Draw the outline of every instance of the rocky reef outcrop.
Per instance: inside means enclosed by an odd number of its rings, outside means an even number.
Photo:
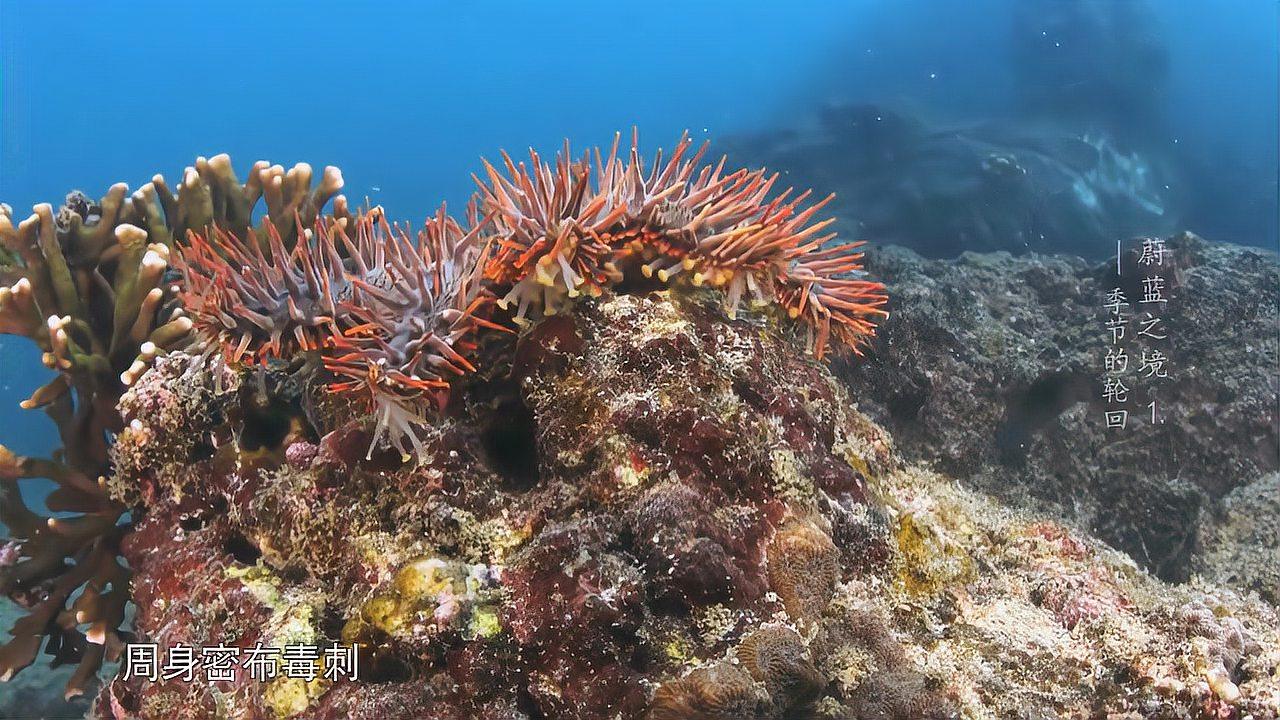
[[[1142,348],[1128,345],[1133,362],[1125,377],[1134,394],[1127,428],[1106,428],[1104,390],[1107,350],[1111,345],[1104,306],[1109,289],[1123,285],[1134,302],[1133,316],[1141,317],[1134,272],[1138,247],[1127,249],[1119,276],[1114,261],[1095,264],[1068,256],[965,254],[953,261],[927,260],[903,248],[879,248],[870,255],[869,267],[887,282],[895,304],[867,359],[837,370],[852,388],[861,409],[891,432],[906,458],[924,461],[1010,501],[1038,500],[1073,518],[1162,578],[1178,582],[1198,573],[1260,592],[1274,603],[1280,594],[1274,570],[1280,535],[1268,517],[1275,506],[1275,472],[1280,468],[1278,344],[1280,269],[1275,254],[1233,245],[1215,244],[1186,233],[1165,242],[1168,292],[1152,332],[1166,339],[1146,342],[1167,356],[1166,379],[1149,379],[1137,371]],[[1146,403],[1157,400],[1157,422],[1151,424]],[[1126,345],[1142,326],[1134,321]]]
[[[55,377],[22,405],[45,410],[59,427],[64,448],[42,459],[0,448],[0,514],[11,537],[0,549],[0,591],[26,611],[0,649],[0,680],[8,681],[44,655],[71,667],[64,697],[95,693],[91,713],[102,718],[784,718],[1117,717],[1272,718],[1280,705],[1277,608],[1265,598],[1274,567],[1247,559],[1248,548],[1274,547],[1274,378],[1258,375],[1257,358],[1275,360],[1274,337],[1246,361],[1221,353],[1214,323],[1237,317],[1234,342],[1274,320],[1275,260],[1237,250],[1229,265],[1194,237],[1170,241],[1169,299],[1157,315],[1187,341],[1162,358],[1192,379],[1146,430],[1178,451],[1172,460],[1092,428],[1082,394],[1101,332],[1071,322],[1112,285],[1133,294],[1132,255],[1115,276],[1072,260],[969,256],[961,264],[928,266],[901,251],[878,254],[875,268],[898,284],[889,327],[871,346],[890,296],[864,268],[860,243],[837,243],[810,192],[773,191],[778,175],[706,164],[685,136],[668,156],[644,160],[633,147],[518,164],[503,153],[460,222],[440,208],[415,235],[376,208],[349,209],[333,167],[313,190],[311,167],[256,165],[242,185],[224,155],[195,163],[175,196],[159,176],[131,196],[118,184],[97,204],[74,192],[56,215],[47,204],[19,223],[0,205],[0,331],[33,340]],[[1061,518],[1056,504],[1022,510],[1019,478],[1042,485],[1035,498],[1114,510]],[[1197,525],[1176,512],[1184,485],[1214,519]],[[1053,344],[1035,337],[1034,304],[1060,324]],[[1203,311],[1198,293],[1209,284],[1231,304]],[[57,487],[45,498],[20,492],[43,479]],[[123,658],[123,669],[97,684],[100,669]],[[1182,572],[1195,562],[1231,573]]]
[[[271,373],[235,375],[214,361],[173,352],[146,373],[121,401],[128,428],[117,441],[115,496],[146,495],[148,508],[121,550],[135,577],[136,634],[162,646],[345,641],[361,645],[359,680],[109,681],[96,709],[106,717],[735,718],[1118,717],[1273,717],[1280,701],[1275,607],[1214,585],[1166,586],[1122,555],[1066,524],[1015,511],[905,458],[893,437],[856,408],[859,401],[772,322],[754,314],[731,321],[705,296],[664,293],[607,296],[541,322],[494,354],[511,358],[465,388],[465,401],[433,427],[421,462],[407,464],[395,451],[368,453],[369,431],[359,422],[330,427],[312,389]]]

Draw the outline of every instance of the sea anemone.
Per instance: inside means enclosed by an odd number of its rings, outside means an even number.
[[[259,364],[319,348],[334,322],[339,294],[349,293],[350,285],[325,222],[317,222],[312,231],[299,230],[299,236],[306,238],[287,251],[274,223],[264,223],[268,242],[265,250],[254,235],[237,234],[215,226],[204,234],[192,232],[173,263],[183,275],[178,289],[178,298],[191,318],[206,352],[222,351],[228,362]]]
[[[392,445],[403,454],[405,438],[421,451],[415,426],[422,420],[424,406],[445,402],[449,379],[476,370],[468,358],[475,349],[475,331],[482,327],[504,330],[483,317],[492,296],[483,288],[479,274],[487,250],[477,241],[485,222],[476,220],[473,207],[467,231],[441,207],[417,234],[416,244],[403,227],[389,224],[380,210],[364,215],[356,221],[356,241],[346,243],[350,253],[350,288],[338,305],[343,319],[327,339],[324,363],[326,370],[342,379],[329,386],[334,393],[367,389],[377,418],[374,444],[386,433]]]
[[[208,236],[192,233],[177,262],[183,274],[180,296],[205,352],[222,352],[227,362],[253,365],[317,353],[328,376],[328,390],[339,394],[366,391],[377,419],[374,447],[385,437],[403,455],[407,441],[420,451],[417,429],[430,407],[442,404],[447,397],[448,379],[475,370],[467,356],[474,347],[473,331],[482,326],[499,327],[480,318],[489,299],[476,274],[484,251],[477,239],[483,225],[471,211],[468,232],[441,207],[413,240],[402,226],[389,224],[381,208],[374,208],[349,219],[319,219],[310,230],[298,229],[296,246],[287,250],[273,224],[266,224],[266,247],[255,237],[244,238],[216,228]]]
[[[820,360],[831,338],[838,345],[861,355],[861,347],[875,332],[874,318],[888,316],[883,307],[888,300],[882,283],[863,279],[861,241],[823,248],[821,238],[787,250],[787,272],[781,276],[775,298],[793,319],[802,317],[809,329],[808,346]]]
[[[492,261],[485,266],[486,277],[501,286],[510,286],[510,290],[497,301],[504,310],[512,301],[518,303],[515,320],[523,321],[531,304],[546,314],[554,314],[567,298],[577,297],[583,292],[597,296],[605,285],[622,277],[610,260],[611,249],[601,238],[601,234],[616,225],[626,210],[619,206],[607,210],[609,197],[593,192],[590,186],[591,167],[587,159],[571,162],[567,145],[553,167],[543,163],[536,151],[530,150],[530,166],[515,163],[507,153],[501,153],[509,178],[485,161],[488,184],[476,178],[484,208],[493,214],[497,233],[497,244]]]
[[[686,133],[665,162],[660,151],[647,167],[639,152],[636,134],[626,160],[618,156],[619,134],[606,156],[598,150],[573,161],[567,144],[551,166],[531,150],[529,164],[515,162],[504,152],[505,176],[486,161],[486,180],[477,179],[482,208],[494,216],[497,249],[484,268],[486,277],[498,287],[500,308],[515,304],[514,321],[524,325],[531,311],[552,314],[577,295],[595,295],[638,275],[664,283],[682,281],[723,290],[727,314],[734,318],[743,300],[756,307],[776,305],[807,324],[810,351],[822,358],[830,341],[856,353],[874,331],[874,319],[886,316],[884,285],[863,279],[859,243],[829,245],[836,233],[826,231],[835,219],[813,219],[832,197],[810,204],[810,191],[793,195],[790,188],[770,197],[778,176],[755,170],[726,171],[724,157],[715,166],[701,164],[706,145],[691,153],[692,142]]]
[[[617,155],[620,134],[616,135],[606,161],[596,152],[600,192],[609,197],[611,204],[625,208],[622,227],[607,234],[607,240],[621,259],[640,258],[640,272],[647,278],[655,276],[664,283],[688,268],[682,261],[704,241],[716,242],[714,229],[737,226],[746,221],[768,192],[774,179],[765,179],[763,171],[724,173],[725,158],[714,167],[698,165],[707,148],[706,143],[690,157],[691,140],[685,134],[664,164],[661,149],[656,154],[648,174],[638,149],[638,135],[633,132],[632,145],[625,165]]]

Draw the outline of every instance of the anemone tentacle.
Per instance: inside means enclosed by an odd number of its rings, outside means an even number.
[[[331,387],[343,391],[364,385],[373,395],[388,393],[410,398],[447,388],[447,379],[476,370],[469,358],[475,347],[474,333],[478,328],[494,325],[481,317],[490,298],[477,273],[487,249],[478,242],[484,222],[473,222],[467,232],[442,208],[418,231],[416,244],[404,228],[388,223],[384,214],[376,210],[357,219],[354,247],[379,248],[384,259],[381,265],[349,280],[354,290],[353,297],[339,303],[344,320],[328,340],[334,352],[324,356],[325,368],[341,379]]]
[[[299,242],[289,251],[273,223],[264,223],[268,245],[265,249],[255,236],[239,235],[215,226],[205,234],[190,232],[187,245],[177,254],[175,264],[183,276],[178,296],[195,325],[206,350],[221,349],[229,362],[259,364],[319,348],[335,320],[338,296],[349,289],[342,262],[329,235],[329,225],[318,221],[312,230],[298,229]]]

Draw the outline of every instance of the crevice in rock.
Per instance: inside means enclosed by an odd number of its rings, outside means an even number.
[[[517,397],[500,401],[480,437],[487,464],[502,477],[505,488],[511,490],[526,490],[537,484],[539,477],[539,461],[537,445],[537,424],[534,412]]]
[[[236,533],[230,536],[224,544],[224,550],[238,562],[247,565],[255,565],[262,555],[261,550],[243,534]]]
[[[231,413],[238,416],[229,419],[234,423],[238,421],[241,429],[237,437],[238,444],[244,451],[272,450],[279,449],[290,435],[304,434],[312,443],[318,441],[319,437],[303,406],[303,398],[293,378],[266,371],[260,371],[241,385],[237,406]]]
[[[376,654],[367,667],[361,666],[359,676],[360,681],[374,684],[381,683],[397,683],[406,682],[414,678],[414,673],[408,664],[401,660],[384,653]]]

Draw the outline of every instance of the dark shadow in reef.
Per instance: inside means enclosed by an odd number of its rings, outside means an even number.
[[[1027,388],[1012,394],[1006,405],[1004,420],[996,432],[996,447],[1002,464],[1013,467],[1023,466],[1027,458],[1027,449],[1041,429],[1075,404],[1089,399],[1093,384],[1090,378],[1080,374],[1056,373],[1038,379]]]
[[[504,488],[510,490],[526,490],[534,486],[539,478],[539,463],[537,443],[537,426],[535,414],[516,394],[500,401],[483,427],[480,437],[486,462],[503,480]]]

